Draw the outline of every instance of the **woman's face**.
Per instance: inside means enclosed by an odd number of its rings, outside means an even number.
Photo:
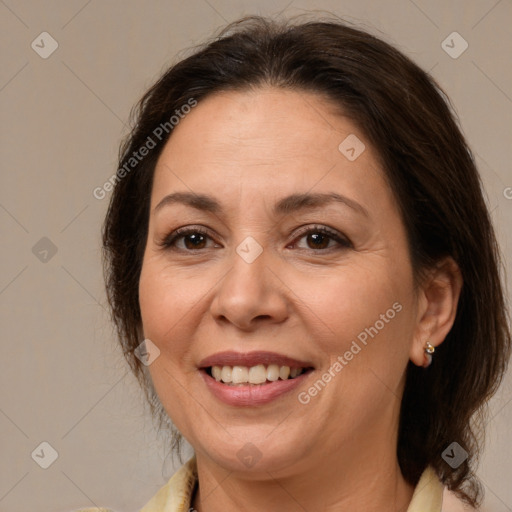
[[[331,457],[379,457],[377,446],[394,446],[405,371],[417,325],[417,307],[405,230],[377,155],[358,128],[324,99],[311,93],[264,88],[252,91],[220,93],[203,100],[177,124],[157,163],[151,199],[149,231],[140,280],[140,303],[145,337],[158,347],[160,354],[149,367],[157,393],[174,423],[200,456],[231,470],[290,473]]]

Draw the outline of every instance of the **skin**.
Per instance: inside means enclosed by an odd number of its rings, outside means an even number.
[[[200,512],[228,510],[265,511],[341,510],[406,511],[414,490],[402,477],[395,454],[400,403],[407,363],[425,365],[424,344],[440,345],[453,323],[461,284],[460,274],[452,260],[442,261],[416,288],[403,223],[376,153],[355,124],[319,95],[265,87],[249,91],[218,93],[200,102],[175,128],[158,161],[152,192],[148,235],[139,288],[144,335],[160,349],[160,355],[149,367],[155,388],[170,418],[196,451],[200,487],[192,506]],[[207,388],[197,366],[204,357],[227,350],[242,352],[266,350],[309,362],[315,369],[298,389],[262,406],[241,408],[221,403]],[[354,340],[398,302],[403,307],[307,405],[299,402],[296,393],[308,390],[350,347]],[[271,209],[281,198],[299,192],[339,193],[360,205],[365,213],[339,202],[276,216]],[[176,191],[212,195],[224,208],[217,215],[177,203],[154,209],[165,196]],[[206,228],[209,234],[197,250],[188,236],[177,240],[173,248],[160,245],[172,231],[185,226]],[[349,134],[355,134],[367,147],[352,163],[337,148]],[[320,240],[298,233],[298,228],[326,226],[351,242],[348,247],[327,236]],[[235,250],[250,235],[264,250],[250,265]],[[236,455],[248,442],[254,445],[261,458],[253,467],[246,467]]]

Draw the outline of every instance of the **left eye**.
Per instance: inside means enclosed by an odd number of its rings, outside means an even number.
[[[346,248],[351,247],[352,245],[349,240],[335,232],[323,227],[314,227],[316,228],[311,228],[304,232],[303,231],[296,240],[301,240],[305,238],[307,246],[306,249],[319,250],[325,250],[337,245]]]

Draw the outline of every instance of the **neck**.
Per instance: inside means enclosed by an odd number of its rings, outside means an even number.
[[[411,500],[414,489],[402,476],[396,457],[396,444],[391,442],[386,446],[382,444],[375,445],[360,438],[351,440],[347,445],[331,450],[329,455],[323,454],[315,460],[307,460],[301,467],[303,471],[281,472],[269,470],[250,477],[222,469],[207,458],[196,456],[199,480],[199,488],[194,500],[193,507],[198,512],[218,512],[227,510],[262,511],[271,512],[317,510],[328,512],[352,511],[379,512],[405,512]]]

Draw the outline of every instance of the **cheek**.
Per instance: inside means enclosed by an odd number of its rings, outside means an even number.
[[[321,312],[321,318],[330,329],[331,335],[323,343],[323,350],[329,354],[331,362],[346,354],[351,366],[369,366],[385,373],[401,371],[408,358],[408,348],[413,332],[413,320],[412,282],[404,267],[400,273],[388,262],[383,261],[371,266],[353,266],[340,272],[337,277],[327,277],[314,309]]]
[[[139,302],[143,325],[144,335],[154,341],[158,341],[162,333],[172,325],[172,311],[175,311],[168,302],[172,297],[167,293],[168,288],[165,281],[155,267],[145,261],[142,268],[139,284]]]
[[[194,279],[188,271],[170,266],[163,256],[150,254],[143,262],[139,284],[139,299],[144,337],[149,339],[160,349],[160,357],[148,367],[158,392],[163,389],[166,395],[180,390],[180,382],[195,372],[196,368],[191,355],[194,347],[191,342],[201,320],[207,312],[205,298],[219,277],[198,273]],[[179,380],[172,386],[173,379]]]
[[[185,390],[187,375],[191,368],[187,331],[187,318],[198,299],[193,287],[188,287],[177,278],[176,274],[171,273],[165,263],[154,258],[149,257],[144,260],[139,283],[139,303],[141,312],[144,336],[152,341],[160,349],[160,354],[148,367],[154,387],[165,410],[177,427],[181,430],[187,431],[187,417],[183,413],[184,407],[175,407],[175,404],[184,404],[191,398]]]
[[[139,298],[144,334],[149,338],[154,337],[156,342],[162,341],[167,337],[172,336],[172,332],[193,308],[201,296],[201,291],[189,282],[182,282],[176,272],[171,271],[161,259],[148,257],[144,260],[139,283]]]
[[[330,336],[320,342],[322,351],[327,355],[327,362],[318,378],[329,381],[325,395],[318,398],[318,408],[323,399],[336,420],[332,424],[340,424],[348,421],[356,429],[364,425],[376,424],[384,415],[392,415],[402,390],[404,372],[409,358],[409,346],[413,330],[413,303],[410,285],[404,272],[399,280],[388,265],[373,266],[371,272],[355,266],[340,274],[338,278],[325,281],[325,289],[329,291],[322,297],[322,304],[316,304],[330,330]]]
[[[139,299],[144,337],[151,340],[159,349],[159,356],[148,368],[156,390],[169,415],[167,404],[177,401],[176,387],[173,383],[173,379],[180,379],[179,374],[183,368],[182,361],[186,358],[187,345],[179,340],[186,339],[180,333],[184,323],[179,321],[186,316],[186,310],[187,299],[175,293],[177,288],[176,283],[171,283],[165,273],[160,271],[158,265],[154,265],[148,259],[143,265],[139,285]]]

